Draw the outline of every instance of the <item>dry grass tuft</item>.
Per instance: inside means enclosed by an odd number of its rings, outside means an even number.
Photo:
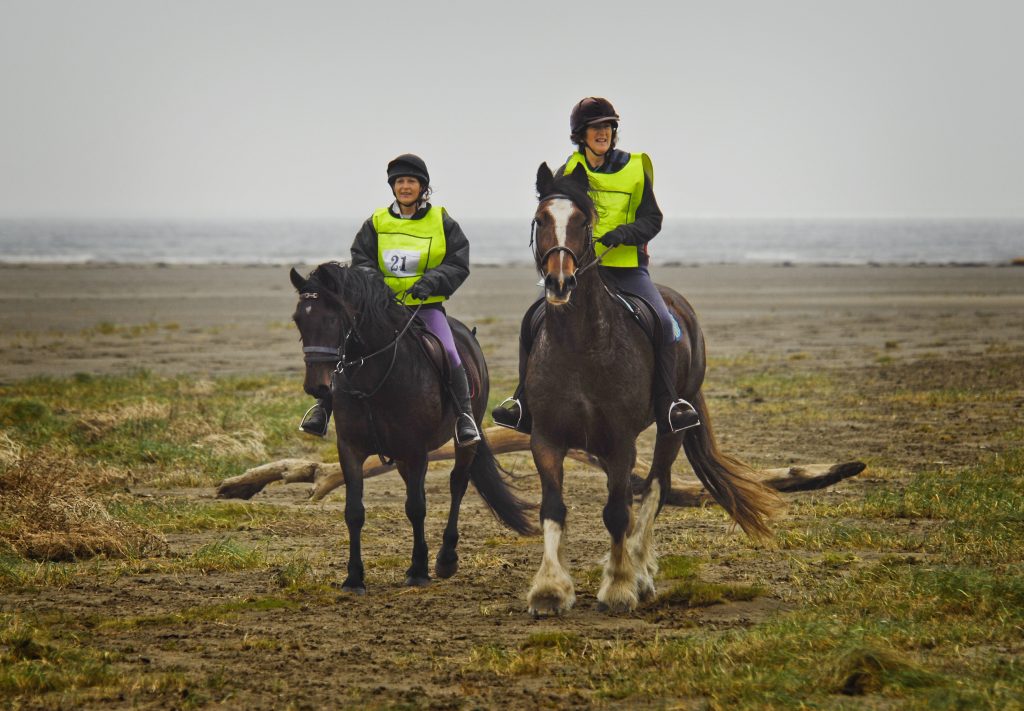
[[[22,446],[12,439],[4,432],[0,431],[0,466],[11,466],[20,460],[22,456],[23,450]]]
[[[89,496],[88,489],[106,477],[106,471],[98,473],[77,468],[67,457],[38,454],[22,459],[0,470],[0,542],[27,559],[46,561],[72,561],[103,555],[120,558],[137,556],[167,548],[161,537],[137,525],[117,520],[107,510],[101,500]]]
[[[258,460],[267,458],[268,454],[264,445],[264,433],[254,430],[244,430],[230,433],[216,433],[205,436],[193,445],[196,447],[202,449],[217,457],[234,456],[247,457]]]

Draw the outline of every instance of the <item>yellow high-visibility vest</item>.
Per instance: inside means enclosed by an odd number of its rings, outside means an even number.
[[[586,170],[590,184],[589,194],[594,203],[598,218],[593,228],[593,236],[595,240],[620,225],[633,222],[642,197],[645,174],[653,183],[653,168],[649,157],[643,153],[631,154],[629,162],[619,171],[614,173],[593,172],[588,165],[582,152],[576,152],[566,161],[565,174],[570,174],[577,165],[583,165]],[[613,248],[602,260],[602,265],[612,267],[637,267],[639,263],[639,250],[638,246],[621,244]],[[605,245],[595,241],[595,253],[600,256],[609,250]]]
[[[406,305],[443,302],[446,297],[435,295],[423,300],[416,299],[405,292],[428,270],[441,264],[446,254],[446,242],[443,225],[444,208],[438,206],[433,206],[419,219],[403,219],[395,217],[387,207],[376,210],[371,218],[378,238],[378,264],[386,283]]]

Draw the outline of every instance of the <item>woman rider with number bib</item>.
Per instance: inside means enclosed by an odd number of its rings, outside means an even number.
[[[654,402],[658,433],[676,432],[701,424],[692,404],[676,396],[677,343],[681,336],[675,321],[650,277],[647,244],[661,230],[662,216],[653,192],[653,168],[649,157],[641,152],[632,154],[616,149],[619,116],[608,99],[587,96],[575,105],[570,116],[571,139],[579,148],[555,174],[569,175],[579,164],[586,169],[598,218],[593,227],[596,254],[601,258],[601,273],[605,281],[623,291],[640,296],[654,308],[661,324],[661,339],[655,350]],[[523,320],[520,342],[520,383],[514,395],[493,410],[492,415],[496,424],[529,433],[532,422],[523,385],[531,338],[532,307]]]
[[[410,308],[420,306],[416,316],[443,345],[451,366],[451,386],[457,400],[456,445],[463,446],[479,441],[481,437],[473,416],[467,375],[458,353],[442,302],[453,294],[469,275],[469,243],[459,224],[449,216],[444,208],[427,202],[431,192],[429,175],[425,162],[414,154],[402,154],[387,165],[387,178],[395,199],[391,205],[377,210],[364,222],[351,247],[351,267],[381,271],[386,282],[404,305]],[[305,432],[325,436],[332,407],[330,401],[320,399],[304,418],[301,427]]]

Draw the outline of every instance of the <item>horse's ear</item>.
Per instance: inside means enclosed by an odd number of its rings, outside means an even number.
[[[302,292],[305,288],[307,281],[293,267],[290,271],[290,278],[291,282],[298,292]]]
[[[545,161],[538,168],[536,187],[539,196],[543,196],[549,193],[552,182],[553,183],[554,177],[552,172]]]
[[[579,163],[569,176],[572,183],[576,185],[585,191],[589,191],[590,187],[589,180],[586,169],[582,163]]]

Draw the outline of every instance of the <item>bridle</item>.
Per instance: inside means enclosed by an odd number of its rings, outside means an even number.
[[[350,383],[367,361],[390,350],[392,354],[391,360],[383,376],[371,390],[365,391],[354,388],[344,389],[339,387],[338,390],[357,399],[363,399],[371,397],[379,391],[391,374],[397,361],[398,347],[401,340],[411,327],[423,305],[419,303],[403,327],[390,342],[373,352],[350,360],[346,358],[346,352],[351,341],[361,341],[355,328],[348,330],[341,345],[336,348],[321,346],[303,346],[304,361],[307,365],[315,363],[335,363],[335,369],[332,375],[332,382],[338,376],[344,376]],[[301,300],[319,299],[319,293],[313,292],[300,293]]]
[[[570,276],[568,285],[570,289],[575,288],[577,276],[600,264],[602,257],[597,256],[594,246],[592,221],[588,218],[584,226],[586,233],[586,248],[579,256],[569,247],[557,244],[540,255],[538,249],[539,245],[535,239],[537,224],[536,216],[531,223],[530,246],[540,269],[552,254],[565,253],[570,257],[575,268],[574,272]],[[575,203],[571,197],[564,194],[556,193],[541,197],[542,202],[554,199],[566,199]],[[595,258],[583,265],[583,260],[593,254]],[[545,279],[549,276],[548,272],[541,272]]]

